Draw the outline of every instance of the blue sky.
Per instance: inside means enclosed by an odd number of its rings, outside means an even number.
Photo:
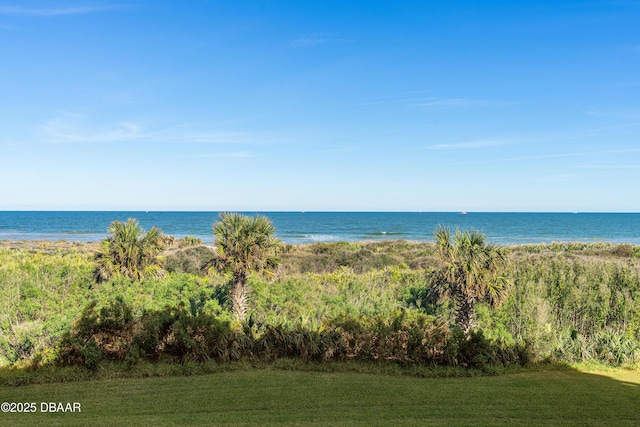
[[[210,1],[0,1],[0,210],[111,210],[512,211],[640,211],[640,1]]]

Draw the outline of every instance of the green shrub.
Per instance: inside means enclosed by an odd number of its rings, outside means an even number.
[[[245,325],[241,330],[234,330],[229,322],[201,312],[193,315],[183,306],[146,311],[136,316],[131,308],[118,299],[98,310],[94,303],[87,306],[73,331],[65,335],[59,347],[57,363],[61,365],[79,365],[94,370],[102,360],[135,363],[140,360],[167,360],[180,362],[213,360],[222,361],[245,359],[257,361],[270,361],[286,358],[298,358],[304,361],[323,361],[352,359],[379,362],[394,362],[404,366],[459,366],[479,367],[523,363],[518,349],[486,339],[478,330],[469,335],[452,329],[448,325],[432,316],[401,310],[390,316],[366,317],[341,316],[315,329],[300,325],[268,324]]]
[[[185,273],[202,276],[207,274],[209,268],[212,264],[215,256],[214,250],[204,246],[189,246],[184,249],[169,252],[165,257],[165,268],[168,272],[177,273]]]

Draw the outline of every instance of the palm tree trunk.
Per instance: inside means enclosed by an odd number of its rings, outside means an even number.
[[[233,283],[230,292],[231,296],[233,313],[237,320],[244,321],[246,316],[248,296],[247,287],[246,288],[247,278],[246,273],[242,272],[238,272],[233,274]]]
[[[456,324],[463,332],[467,333],[473,328],[477,326],[477,321],[475,315],[474,305],[472,301],[466,298],[459,298],[457,306],[456,315]]]

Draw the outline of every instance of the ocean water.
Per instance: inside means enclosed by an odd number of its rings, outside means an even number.
[[[364,212],[261,212],[272,220],[278,237],[288,243],[305,243],[325,241],[352,241],[398,239],[414,241],[432,241],[433,232],[438,225],[445,225],[453,229],[476,229],[485,233],[491,242],[502,245],[575,241],[586,242],[607,242],[640,244],[640,213],[470,213]],[[104,212],[0,211],[0,240],[43,240],[98,241],[107,236],[107,228],[112,221],[136,218],[145,229],[155,225],[165,233],[179,237],[190,235],[198,237],[208,244],[213,243],[212,226],[218,218],[218,212]]]

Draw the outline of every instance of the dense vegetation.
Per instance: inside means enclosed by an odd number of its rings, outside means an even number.
[[[511,267],[502,274],[509,291],[501,295],[502,304],[492,307],[490,299],[474,304],[473,318],[479,328],[465,333],[455,326],[460,307],[455,299],[435,299],[445,265],[434,244],[396,241],[350,243],[344,242],[283,246],[276,275],[249,274],[247,278],[247,321],[236,321],[229,290],[233,283],[232,274],[215,269],[217,251],[191,239],[169,240],[159,260],[164,276],[149,275],[136,280],[121,274],[102,281],[95,281],[97,245],[93,244],[3,242],[0,248],[0,364],[81,364],[89,368],[109,359],[132,363],[142,360],[269,360],[293,356],[308,360],[390,360],[405,365],[439,365],[492,366],[546,359],[572,362],[596,360],[615,365],[637,365],[640,361],[640,247],[628,245],[568,243],[501,248],[509,258]]]

